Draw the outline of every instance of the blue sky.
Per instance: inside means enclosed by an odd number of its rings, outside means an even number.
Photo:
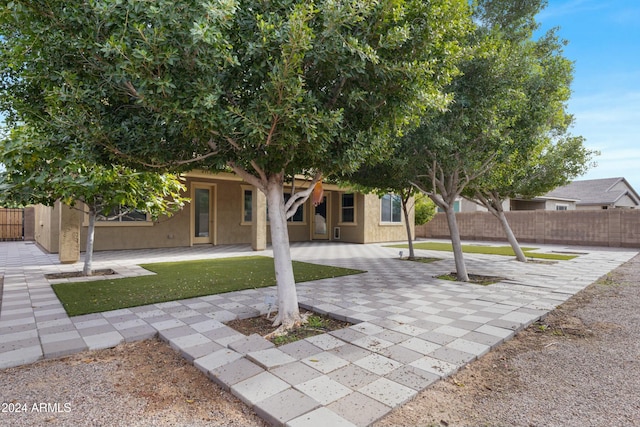
[[[640,191],[640,0],[548,0],[548,6],[537,16],[543,30],[559,26],[559,35],[569,42],[564,51],[564,56],[574,62],[574,78],[568,111],[575,116],[575,125],[571,132],[586,138],[586,146],[600,151],[601,155],[596,158],[598,165],[578,179],[590,179],[616,177],[620,176],[626,178],[636,191]]]

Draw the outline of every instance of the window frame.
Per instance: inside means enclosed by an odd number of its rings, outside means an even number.
[[[402,202],[400,196],[393,193],[388,193],[381,197],[380,198],[380,225],[403,225]],[[389,208],[390,208],[389,216],[391,220],[387,221],[383,220],[383,209],[384,199],[388,197],[390,200]],[[394,216],[393,201],[397,201],[399,203],[398,216],[399,217],[397,221],[394,221]]]
[[[240,218],[241,220],[240,225],[251,225],[253,222],[253,211],[251,215],[252,221],[245,221],[245,193],[250,190],[251,194],[251,201],[253,204],[253,187],[246,185],[242,185],[241,201],[240,212]],[[307,225],[307,220],[306,211],[307,201],[297,207],[301,212],[302,219],[295,221],[295,215],[288,219],[287,223],[295,225]],[[269,224],[269,206],[266,205],[265,214],[268,226]],[[285,204],[291,195],[285,191],[284,197]]]
[[[241,191],[240,216],[241,220],[240,225],[252,225],[253,221],[253,195],[254,191],[252,186],[245,185],[241,185]],[[246,205],[246,201],[247,191],[250,196],[250,213],[251,219],[247,220],[246,216],[247,212]]]
[[[338,223],[339,226],[357,226],[357,201],[356,192],[341,192],[340,195],[340,206],[339,210],[340,214],[340,219]],[[353,198],[353,202],[352,206],[344,206],[344,196],[350,194]],[[352,221],[344,221],[344,213],[345,209],[352,209]]]
[[[104,217],[101,218],[99,214],[96,218],[95,225],[97,227],[130,227],[153,226],[153,221],[150,214],[145,213],[145,219],[125,221],[122,220],[122,216],[114,219],[109,220]],[[88,226],[89,220],[88,221],[89,216],[88,212],[84,212],[83,226]]]

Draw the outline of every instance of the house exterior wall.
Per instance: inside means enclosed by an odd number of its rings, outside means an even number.
[[[330,208],[331,212],[330,233],[330,239],[335,240],[354,243],[364,243],[365,215],[364,211],[366,195],[359,193],[354,193],[354,217],[354,222],[346,223],[341,221],[342,209],[342,194],[354,192],[349,191],[333,191],[331,194],[331,204]],[[334,239],[335,227],[339,228],[339,239]]]
[[[196,239],[193,225],[194,207],[188,202],[183,209],[170,217],[162,217],[155,221],[98,221],[95,230],[94,251],[108,250],[185,247],[202,242],[201,238]],[[201,173],[187,176],[185,183],[186,196],[192,198],[196,188],[210,189],[211,199],[210,243],[217,245],[252,243],[252,222],[244,221],[244,190],[258,191],[237,177],[227,174],[223,176]],[[354,192],[329,184],[324,186],[328,202],[327,217],[328,239],[354,243],[361,243],[406,240],[406,232],[404,221],[396,224],[382,224],[380,218],[380,199],[377,195],[354,193],[354,223],[341,222],[342,208],[342,194]],[[35,239],[48,252],[59,253],[60,207],[51,208],[39,206],[34,207]],[[290,222],[288,227],[290,242],[314,240],[313,225],[314,208],[310,200],[303,205],[304,222]],[[88,215],[80,216],[80,250],[85,251],[88,228]],[[267,221],[266,229],[267,241],[270,242],[270,229]],[[338,235],[334,234],[336,226],[340,229]],[[411,224],[415,215],[411,210]]]
[[[528,200],[512,200],[510,205],[511,211],[524,211],[543,210],[547,207],[544,201]]]
[[[618,208],[636,208],[637,206],[635,202],[627,195],[625,195],[620,199],[616,202],[615,206]]]
[[[587,245],[617,247],[640,247],[640,210],[622,210],[558,211],[523,211],[509,212],[505,214],[516,237],[522,243],[529,242],[541,244]],[[456,215],[462,240],[506,241],[506,237],[495,217],[488,213],[460,213]],[[449,238],[449,231],[444,214],[436,214],[430,222],[417,228],[416,233],[417,237]]]
[[[596,204],[580,205],[576,208],[579,210],[588,210],[611,209],[617,208],[630,209],[634,209],[639,208],[635,202],[632,198],[626,195],[618,199],[613,206],[605,204]]]
[[[53,208],[40,205],[36,205],[33,207],[34,213],[34,239],[42,248],[51,253],[57,253],[59,244],[58,235],[59,237],[59,221],[60,209],[59,203]]]
[[[576,210],[576,203],[572,201],[547,200],[545,202],[545,210],[549,211],[553,211],[562,210],[564,209],[558,209],[558,206],[566,207],[567,208],[563,210]]]
[[[402,215],[402,219],[400,223],[387,224],[381,222],[381,214],[380,199],[377,195],[371,194],[364,195],[364,239],[363,243],[373,243],[391,241],[402,241],[407,239],[407,234],[405,224],[404,215]],[[415,235],[415,220],[414,209],[410,210],[410,220],[412,235]]]

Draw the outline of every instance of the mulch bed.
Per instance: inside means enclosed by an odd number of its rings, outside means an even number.
[[[280,337],[274,337],[269,340],[278,346],[297,341],[305,338],[344,328],[352,325],[351,323],[334,319],[330,317],[311,312],[310,322],[307,324],[289,331],[287,335]],[[239,332],[245,335],[257,334],[263,336],[272,332],[277,328],[272,325],[275,314],[273,312],[268,320],[266,315],[245,319],[234,320],[226,323],[226,325]],[[301,310],[301,314],[307,313]]]

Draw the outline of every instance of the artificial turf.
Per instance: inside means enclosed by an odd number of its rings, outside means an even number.
[[[463,252],[468,253],[490,254],[508,256],[515,256],[515,254],[510,246],[496,246],[474,245],[462,245]],[[542,253],[530,252],[538,248],[525,247],[521,247],[526,257],[532,258],[556,260],[569,260],[575,258],[575,255],[568,255],[548,253]],[[414,249],[425,250],[452,251],[452,243],[436,242],[414,242]],[[390,247],[401,248],[408,248],[408,245],[404,244],[400,244],[398,245],[393,245]]]
[[[260,256],[249,256],[217,259],[147,264],[140,266],[157,274],[144,276],[83,282],[71,282],[55,284],[53,288],[69,316],[74,316],[177,300],[241,290],[265,287],[276,285],[273,258]],[[293,261],[294,275],[296,282],[302,282],[361,273],[364,271]]]

